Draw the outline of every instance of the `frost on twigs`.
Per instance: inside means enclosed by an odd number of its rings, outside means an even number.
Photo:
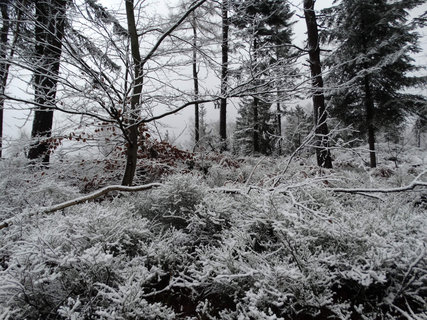
[[[84,202],[47,214],[30,215],[30,213],[71,199],[84,197],[77,187],[68,187],[68,178],[54,179],[55,165],[34,184],[29,178],[35,174],[23,166],[13,166],[3,161],[0,184],[3,205],[1,213],[6,219],[13,218],[14,224],[0,231],[0,316],[7,319],[379,319],[422,318],[427,306],[425,301],[427,269],[425,240],[427,236],[427,222],[422,190],[419,186],[406,192],[382,193],[382,202],[345,192],[330,192],[335,189],[363,189],[386,190],[409,187],[412,181],[425,182],[425,165],[414,167],[401,163],[390,177],[378,176],[345,158],[346,167],[323,171],[311,165],[309,160],[288,163],[286,159],[247,159],[234,166],[211,165],[211,173],[188,172],[166,176],[153,188],[137,193],[123,193],[120,197],[112,196],[99,201]]]

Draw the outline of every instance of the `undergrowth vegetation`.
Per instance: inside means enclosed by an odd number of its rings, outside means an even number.
[[[399,163],[382,161],[378,169],[370,170],[351,155],[335,160],[335,169],[321,170],[311,164],[310,159],[298,158],[293,159],[251,158],[232,160],[224,156],[196,155],[190,169],[187,161],[168,174],[150,179],[162,182],[160,187],[137,193],[113,193],[89,203],[81,204],[50,214],[41,213],[43,208],[77,197],[82,193],[106,184],[117,183],[115,175],[102,174],[103,168],[87,164],[92,170],[80,170],[81,161],[70,163],[53,163],[49,169],[28,168],[24,159],[10,159],[1,161],[1,220],[12,219],[14,223],[0,231],[0,319],[313,319],[425,319],[427,284],[426,246],[427,234],[426,191],[422,188],[400,193],[336,193],[333,188],[393,188],[407,185],[427,168],[425,154],[414,151]],[[106,180],[88,189],[87,184],[96,174]]]

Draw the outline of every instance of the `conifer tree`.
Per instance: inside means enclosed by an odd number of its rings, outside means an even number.
[[[231,19],[233,25],[237,27],[239,36],[247,42],[246,44],[249,49],[249,62],[241,71],[249,80],[249,94],[253,100],[250,104],[246,98],[240,108],[251,108],[247,111],[240,110],[241,121],[237,125],[238,133],[246,130],[238,127],[245,123],[254,127],[247,127],[246,132],[252,132],[251,144],[254,153],[270,153],[271,145],[264,146],[266,133],[273,134],[279,132],[278,126],[279,116],[274,125],[273,116],[269,109],[273,100],[279,101],[273,98],[273,91],[279,92],[285,81],[278,76],[276,71],[282,68],[290,55],[289,48],[291,41],[292,33],[290,20],[293,14],[287,2],[275,0],[252,1],[248,0],[233,1],[233,15]],[[248,115],[253,118],[244,120]],[[239,134],[234,137],[238,138]]]
[[[236,120],[236,126],[234,134],[234,144],[233,149],[236,154],[251,155],[257,153],[268,155],[272,154],[274,140],[273,138],[275,129],[274,124],[274,118],[272,113],[270,110],[271,104],[259,98],[256,104],[255,104],[253,99],[246,97],[241,102],[238,116]],[[255,151],[254,136],[258,138],[258,149]],[[258,133],[255,135],[255,130]],[[257,112],[256,116],[253,114]]]
[[[367,134],[370,153],[370,167],[376,167],[375,139],[376,131],[386,126],[393,126],[402,122],[407,111],[415,111],[426,100],[420,96],[403,93],[404,89],[425,82],[425,78],[413,76],[410,73],[419,69],[415,64],[411,54],[419,52],[418,40],[419,36],[415,30],[416,24],[409,20],[409,10],[427,2],[423,0],[402,0],[398,1],[380,0],[341,0],[337,5],[325,11],[329,16],[329,22],[326,34],[329,41],[336,45],[335,51],[328,57],[327,64],[331,68],[328,80],[329,85],[335,88],[331,93],[332,114],[348,124],[353,124],[362,134]]]

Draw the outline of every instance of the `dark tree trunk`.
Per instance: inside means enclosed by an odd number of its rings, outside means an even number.
[[[262,150],[260,150],[259,135],[259,124],[258,113],[259,99],[260,98],[254,97],[253,106],[253,119],[254,123],[253,130],[253,149],[254,153],[258,153]]]
[[[366,118],[368,133],[368,141],[370,156],[370,167],[375,169],[376,165],[375,139],[375,133],[374,120],[375,114],[374,103],[370,86],[370,80],[368,75],[364,76],[365,98],[365,104]]]
[[[6,61],[8,46],[9,20],[8,7],[7,2],[0,2],[0,7],[2,18],[2,27],[0,31],[0,58],[3,62],[0,63],[0,159],[2,156],[2,151],[3,143],[2,145],[3,135],[3,118],[4,102],[5,100],[3,96],[6,87],[8,70]]]
[[[228,72],[228,53],[229,49],[228,42],[229,24],[228,11],[228,0],[223,0],[222,5],[222,42],[221,46],[222,54],[222,60],[221,83],[221,95],[222,97],[220,101],[220,136],[222,143],[221,150],[224,151],[227,149],[226,141],[227,137],[226,126],[226,117],[227,101],[226,97],[227,92]]]
[[[137,123],[139,116],[138,108],[140,104],[140,98],[143,84],[142,67],[142,62],[140,54],[138,37],[134,13],[134,5],[133,0],[126,0],[126,11],[128,27],[128,30],[130,38],[131,52],[134,65],[134,78],[133,89],[131,99],[131,104],[128,117],[127,143],[125,172],[122,181],[122,185],[128,186],[132,185],[135,174],[137,163],[138,139],[138,128]]]
[[[258,110],[259,104],[259,99],[255,94],[253,102],[253,119],[254,123],[253,128],[253,149],[254,153],[259,153],[261,150],[260,151],[259,133],[260,132],[259,127],[259,119],[258,114],[259,108]],[[254,74],[257,74],[258,50],[258,40],[256,34],[253,41],[253,60],[252,62],[255,67]],[[258,83],[258,82],[256,78],[254,81],[256,88]]]
[[[282,153],[282,136],[281,111],[281,105],[279,101],[279,90],[278,88],[277,97],[278,100],[276,104],[277,111],[276,120],[277,122],[276,127],[277,143],[277,151],[278,155],[281,155]]]
[[[193,11],[192,18],[193,40],[193,70],[194,94],[194,98],[196,102],[199,98],[199,83],[197,65],[197,49],[198,51],[197,42],[198,35],[197,32],[197,28],[195,14]],[[199,107],[199,103],[195,103],[195,145],[197,146],[199,142],[200,138],[200,124]]]
[[[40,0],[36,2],[35,49],[35,71],[34,78],[35,100],[36,107],[31,136],[37,141],[29,148],[28,159],[35,159],[42,158],[44,163],[48,163],[50,159],[48,138],[51,136],[53,119],[53,112],[55,108],[55,102],[62,44],[67,0]]]
[[[280,82],[278,81],[277,91],[276,96],[277,94],[276,113],[277,111],[276,119],[277,123],[276,125],[277,145],[277,154],[280,155],[282,154],[282,115],[281,111],[280,94]],[[280,59],[279,48],[276,48],[276,60],[279,61]],[[281,75],[276,76],[279,78],[280,76]]]
[[[332,168],[332,161],[329,148],[328,127],[326,122],[327,116],[323,91],[323,82],[320,58],[320,52],[318,30],[316,15],[314,9],[314,0],[304,0],[304,12],[307,29],[309,54],[313,91],[313,112],[315,128],[316,152],[317,162],[319,166],[327,168]]]

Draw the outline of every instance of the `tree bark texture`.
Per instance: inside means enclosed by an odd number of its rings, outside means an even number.
[[[327,118],[327,114],[325,106],[325,101],[323,91],[323,82],[320,58],[320,52],[318,30],[316,15],[314,9],[314,0],[304,0],[304,12],[307,29],[308,40],[309,58],[313,90],[313,114],[315,127],[316,151],[317,162],[319,166],[327,168],[332,168],[332,161],[329,148],[328,127],[326,122]]]
[[[368,140],[370,159],[370,167],[375,169],[376,165],[376,161],[375,140],[375,129],[374,124],[375,110],[374,103],[370,86],[370,80],[368,75],[365,75],[364,80],[365,98],[365,102],[366,120],[368,132]]]
[[[8,7],[7,2],[0,2],[0,7],[2,18],[2,27],[0,31],[0,58],[3,62],[0,63],[0,159],[2,156],[2,152],[3,142],[2,144],[3,136],[3,125],[4,103],[5,99],[4,98],[5,89],[7,81],[7,77],[8,71],[6,59],[7,58],[8,42],[9,25],[9,20]]]
[[[44,163],[48,163],[50,158],[49,149],[49,143],[47,140],[51,135],[52,131],[53,115],[55,105],[55,101],[62,48],[62,41],[64,30],[65,17],[67,0],[38,0],[36,4],[35,47],[35,68],[34,79],[35,101],[36,106],[31,136],[36,140],[31,146],[28,155],[28,159],[35,159],[42,158]]]
[[[197,28],[195,14],[193,11],[192,18],[193,41],[193,60],[192,69],[193,73],[194,93],[194,98],[196,102],[199,98],[199,83],[198,74],[197,61],[198,63],[197,56],[197,52],[198,48],[197,43],[198,36],[197,32]],[[199,142],[200,138],[200,124],[199,107],[199,103],[195,103],[194,107],[195,107],[195,144],[197,146]]]
[[[133,0],[126,0],[126,10],[128,29],[130,39],[131,51],[134,69],[134,77],[132,93],[130,103],[130,109],[128,115],[127,145],[126,154],[126,163],[125,172],[122,181],[122,185],[127,186],[131,186],[134,178],[137,164],[138,138],[138,124],[139,112],[138,108],[140,104],[140,100],[143,84],[142,67],[143,67],[140,53],[138,36],[137,31],[134,12],[134,5]]]
[[[253,128],[253,149],[254,153],[260,153],[261,149],[259,139],[259,119],[258,115],[259,107],[259,99],[256,94],[253,98],[253,123],[254,121]],[[256,33],[254,36],[253,43],[253,60],[252,62],[255,67],[255,70],[253,70],[254,74],[257,74],[258,54],[258,41]],[[259,84],[258,83],[257,79],[255,79],[255,85]]]
[[[277,143],[278,155],[281,155],[282,153],[282,126],[281,121],[282,123],[281,110],[281,105],[279,101],[276,103],[277,113],[276,117],[277,125],[276,130],[277,140],[278,138]],[[279,99],[279,94],[278,97]]]
[[[228,42],[229,30],[229,22],[228,13],[229,5],[228,0],[222,0],[222,42],[221,46],[222,54],[222,60],[221,83],[221,95],[222,97],[220,101],[220,136],[222,143],[221,150],[224,151],[228,148],[226,143],[227,139],[226,124],[226,120],[227,98],[226,100],[228,77],[228,56],[229,46]]]

